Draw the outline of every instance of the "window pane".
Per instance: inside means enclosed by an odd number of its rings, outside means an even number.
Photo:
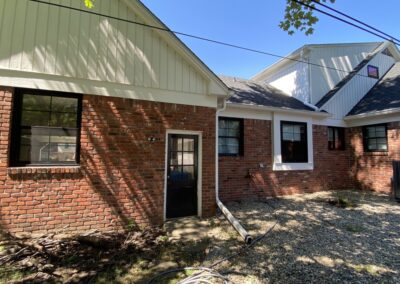
[[[294,136],[293,133],[284,132],[283,135],[283,140],[286,141],[292,141],[294,140]]]
[[[194,151],[194,139],[184,139],[183,144],[183,150],[186,151]]]
[[[184,152],[183,155],[183,164],[186,165],[193,165],[194,163],[194,152],[192,153],[188,153]]]
[[[333,141],[334,139],[334,128],[329,127],[328,130],[328,141]]]
[[[49,154],[49,161],[68,162],[75,161],[76,149],[76,130],[52,129],[50,131],[50,143],[46,147]]]
[[[368,127],[367,130],[367,135],[370,139],[371,138],[375,137],[375,127]]]
[[[235,129],[239,129],[240,125],[240,122],[236,120],[228,120],[228,128]]]
[[[288,133],[293,133],[293,125],[283,124],[282,127],[282,131]]]
[[[76,113],[77,111],[78,105],[78,101],[76,98],[58,97],[52,97],[51,108],[52,111],[59,112],[67,112]]]
[[[25,111],[22,111],[21,125],[24,126],[48,126],[49,124],[49,118],[50,114],[49,112],[35,111],[29,111],[23,110]]]
[[[228,138],[227,141],[227,153],[232,154],[238,154],[239,152],[239,140],[235,138]]]
[[[183,166],[183,178],[187,180],[193,180],[194,178],[194,166]]]
[[[51,96],[44,96],[36,95],[24,94],[23,97],[23,102],[22,109],[27,110],[39,110],[48,111],[50,110],[50,106]]]
[[[369,139],[368,142],[368,148],[369,150],[373,150],[377,149],[377,140],[375,139]]]
[[[49,130],[45,128],[34,128],[30,129],[23,129],[21,132],[21,145],[20,149],[19,154],[21,160],[33,163],[44,162],[48,161],[49,156],[49,152],[47,147],[49,144]]]
[[[231,128],[229,129],[228,130],[228,135],[226,136],[235,137],[239,137],[239,128]]]
[[[77,126],[77,115],[74,113],[54,113],[54,111],[51,115],[50,126],[59,127],[67,127],[76,128]]]

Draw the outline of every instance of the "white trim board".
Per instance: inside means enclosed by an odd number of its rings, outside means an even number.
[[[304,170],[314,170],[313,155],[313,135],[312,118],[303,116],[303,117],[296,115],[284,115],[275,113],[273,119],[272,135],[273,139],[272,147],[273,159],[273,170],[276,171]],[[307,123],[307,135],[308,157],[308,163],[283,163],[281,153],[281,121],[303,122]]]
[[[63,76],[45,74],[33,72],[29,72],[0,69],[0,86],[15,87],[67,92],[92,95],[96,95],[110,97],[115,97],[167,103],[191,105],[217,108],[217,97],[203,94],[187,93],[144,87],[140,87],[132,85],[93,80],[81,79]]]
[[[164,181],[164,191],[163,214],[163,218],[164,222],[167,220],[166,215],[167,185],[168,151],[168,134],[172,134],[195,135],[198,136],[198,166],[197,164],[198,169],[197,192],[197,199],[198,203],[197,214],[200,218],[202,215],[202,131],[179,130],[171,129],[167,129],[165,139],[165,152]]]

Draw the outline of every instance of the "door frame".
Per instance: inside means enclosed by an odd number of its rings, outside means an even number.
[[[167,185],[168,163],[169,140],[168,137],[170,134],[187,135],[192,135],[197,136],[198,140],[198,148],[197,157],[198,161],[197,166],[197,216],[201,217],[202,213],[202,131],[179,130],[171,129],[167,129],[165,139],[165,150],[164,181],[164,190],[163,213],[163,218],[164,222],[167,220],[166,215],[167,208],[166,204],[167,196]]]

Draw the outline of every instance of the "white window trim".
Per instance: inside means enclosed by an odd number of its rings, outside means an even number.
[[[310,117],[294,115],[274,113],[273,116],[273,122],[272,133],[273,141],[272,145],[273,157],[273,171],[281,171],[304,170],[314,170],[313,155],[313,119]],[[285,121],[302,122],[307,123],[307,136],[308,158],[308,163],[282,163],[281,146],[281,121]]]

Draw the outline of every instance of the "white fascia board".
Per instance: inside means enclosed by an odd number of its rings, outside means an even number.
[[[80,94],[95,95],[110,97],[115,97],[166,103],[189,105],[216,108],[218,99],[216,96],[209,96],[204,94],[192,93],[186,93],[146,87],[141,87],[127,84],[115,83],[93,80],[81,79],[70,77],[32,72],[9,70],[0,69],[0,86],[20,88],[40,89],[45,90],[76,93]]]
[[[368,114],[355,116],[351,116],[344,118],[345,123],[346,121],[347,127],[353,127],[369,125],[385,123],[396,122],[400,121],[400,109],[398,108],[396,109],[386,111],[376,112]]]
[[[171,32],[164,31],[156,29],[152,29],[159,34],[159,36],[175,49],[182,57],[189,61],[202,76],[209,80],[209,86],[208,90],[210,95],[224,96],[228,96],[229,89],[215,73],[188,47],[171,31]],[[134,0],[122,0],[133,12],[137,14],[143,19],[146,24],[158,27],[165,29],[170,30],[159,18],[140,1]]]
[[[307,116],[312,117],[316,117],[327,118],[331,116],[331,114],[323,112],[319,112],[303,110],[298,110],[283,108],[276,107],[262,106],[253,105],[245,104],[240,104],[227,102],[227,107],[230,108],[234,109],[235,108],[240,109],[257,110],[261,110],[278,113],[286,113],[290,114]]]
[[[313,153],[313,123],[312,118],[304,116],[283,114],[274,113],[273,118],[272,136],[273,138],[272,148],[273,158],[273,171],[281,171],[304,170],[314,170]],[[281,146],[281,121],[305,122],[307,125],[307,132],[308,162],[304,163],[282,163]]]

